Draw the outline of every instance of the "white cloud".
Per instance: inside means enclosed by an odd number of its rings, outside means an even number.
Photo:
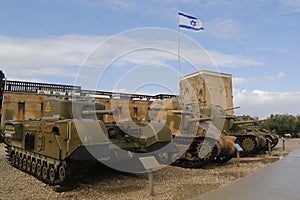
[[[241,77],[234,77],[232,80],[233,84],[233,88],[237,88],[241,85],[242,85],[246,82],[245,78]]]
[[[267,75],[266,80],[268,80],[272,81],[282,79],[288,76],[284,73],[283,72],[279,72],[277,75],[273,76],[268,76]]]
[[[216,65],[220,67],[226,67],[235,68],[249,66],[260,66],[264,65],[264,63],[254,58],[245,56],[238,55],[226,54],[213,50],[209,51],[208,52],[208,53],[211,57]]]
[[[97,7],[101,7],[108,8],[119,11],[122,10],[131,10],[136,8],[137,1],[133,0],[113,0],[115,1],[107,0],[100,0],[102,1],[96,0],[68,0],[69,2],[78,4],[86,6]]]
[[[286,78],[288,76],[285,73],[281,72],[279,72],[279,73],[275,75],[271,75],[263,77],[257,77],[259,76],[251,77],[246,77],[248,78],[242,77],[233,77],[232,80],[233,84],[233,88],[238,89],[239,89],[244,85],[250,85],[254,83],[259,84],[264,84],[268,83],[282,79]]]
[[[260,81],[259,78],[255,77],[248,77],[246,78],[242,77],[233,77],[232,80],[233,88],[238,89],[245,85],[250,85],[254,83],[258,83],[256,82]]]
[[[37,39],[30,39],[14,38],[0,35],[0,53],[1,67],[10,78],[16,78],[20,76],[30,76],[33,78],[42,75],[70,76],[70,71],[73,66],[79,66],[87,55],[95,46],[97,44],[108,37],[102,36],[91,36],[69,35]]]
[[[287,114],[300,115],[300,108],[299,104],[300,100],[300,92],[273,92],[258,90],[240,90],[234,89],[234,105],[242,107],[234,112],[238,115],[248,114],[253,116],[257,116],[261,119],[266,118],[270,116],[270,114]]]
[[[79,66],[84,62],[85,66],[98,68],[96,70],[82,75],[83,78],[97,80],[100,68],[103,68],[113,61],[112,65],[115,69],[116,73],[123,74],[122,70],[145,64],[167,65],[172,66],[176,69],[177,63],[177,32],[164,29],[159,29],[154,31],[151,29],[138,29],[137,32],[128,32],[112,37],[100,36],[66,35],[46,38],[30,39],[7,37],[0,34],[0,54],[1,68],[9,79],[36,80],[43,80],[42,76],[47,77],[47,81],[52,80],[57,81],[58,76],[62,81],[64,77],[70,80],[78,73]],[[199,69],[208,69],[218,71],[216,67],[230,67],[259,66],[264,64],[251,57],[236,55],[226,54],[213,50],[205,50],[194,41],[188,39],[182,34],[181,52],[182,64],[187,60]],[[109,38],[108,42],[102,42]],[[187,70],[182,67],[182,71]],[[83,61],[88,58],[86,62]]]
[[[275,52],[279,54],[286,54],[290,52],[289,49],[285,48],[256,48],[256,51],[272,52]]]
[[[207,24],[207,32],[213,36],[219,39],[227,40],[228,39],[234,39],[244,37],[245,33],[243,30],[242,25],[239,24],[236,20],[232,19],[217,19],[213,20]]]
[[[292,13],[296,13],[300,12],[300,0],[280,0],[280,4],[281,8],[283,11],[283,12]]]
[[[259,82],[259,78],[255,77],[246,77],[248,78],[240,77],[233,77],[232,80],[233,88],[239,88],[241,86],[247,84],[245,85],[250,85],[257,82],[258,80]]]

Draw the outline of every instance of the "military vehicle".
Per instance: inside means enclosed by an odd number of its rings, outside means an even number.
[[[225,162],[231,159],[235,155],[236,149],[234,146],[235,137],[229,136],[225,136],[211,123],[210,118],[203,116],[196,116],[192,111],[181,109],[185,106],[181,106],[179,100],[175,98],[169,98],[171,99],[160,100],[153,102],[149,111],[150,119],[161,122],[169,126],[172,131],[174,145],[179,149],[177,157],[173,159],[173,164],[178,166],[192,168],[198,168],[212,161]]]
[[[246,120],[241,117],[234,116],[232,115],[228,115],[225,109],[220,106],[214,105],[209,106],[204,106],[199,110],[204,113],[211,117],[215,126],[225,134],[228,135],[234,136],[237,138],[236,142],[240,144],[244,151],[243,151],[242,155],[246,156],[247,155],[259,153],[267,148],[267,138],[272,139],[272,144],[276,146],[278,142],[276,143],[276,135],[262,133],[254,124],[255,124],[259,121],[255,120]],[[234,107],[230,109],[235,109]]]
[[[8,159],[13,166],[37,177],[46,183],[57,184],[63,182],[70,173],[68,171],[72,168],[72,164],[83,161],[118,162],[125,159],[132,159],[132,154],[141,152],[150,154],[171,142],[172,136],[171,130],[167,126],[157,123],[146,124],[145,122],[136,123],[131,121],[119,122],[116,125],[111,123],[106,125],[102,120],[103,114],[111,114],[115,112],[109,110],[105,110],[104,104],[82,100],[70,100],[66,99],[48,98],[43,103],[43,116],[41,119],[17,120],[9,120],[5,122],[2,133],[6,146],[6,150]],[[158,152],[162,154],[166,152]]]
[[[265,137],[269,139],[271,142],[271,149],[273,149],[279,142],[279,137],[276,133],[275,130],[270,131],[270,130],[263,129],[259,129],[259,130],[261,133],[266,135]]]
[[[1,144],[4,140],[3,136],[2,135],[1,133],[0,136],[0,142]],[[0,127],[0,134],[2,131],[2,127]]]
[[[249,116],[237,116],[235,117],[236,123],[240,123],[240,125],[246,129],[255,131],[258,135],[265,138],[267,143],[270,143],[272,149],[277,145],[279,141],[279,136],[274,132],[276,131],[269,131],[265,129],[262,129],[258,127],[259,123],[261,123],[265,120],[258,120],[254,119]],[[262,148],[262,150],[268,150],[268,144],[267,146],[266,144],[265,148]]]

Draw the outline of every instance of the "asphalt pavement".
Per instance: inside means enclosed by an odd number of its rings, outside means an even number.
[[[287,156],[264,168],[255,173],[238,180],[230,184],[207,193],[198,197],[193,199],[214,200],[281,200],[300,200],[300,147],[292,152]]]

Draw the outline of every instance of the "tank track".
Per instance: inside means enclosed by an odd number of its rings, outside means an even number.
[[[206,138],[201,137],[201,138],[197,137],[192,139],[193,140],[187,150],[177,159],[176,158],[175,162],[171,164],[173,165],[185,168],[200,168],[214,160],[215,160],[219,152],[219,148],[215,139],[206,137]],[[182,143],[186,142],[179,139],[175,139],[175,146],[176,144],[177,143]]]
[[[47,157],[36,153],[25,151],[24,149],[20,149],[6,144],[5,146],[7,159],[11,165],[22,171],[34,176],[40,180],[48,184],[53,185],[57,185],[62,183],[66,180],[68,172],[66,166],[66,162]]]
[[[230,160],[235,157],[236,153],[237,152],[232,151],[232,149],[230,149],[229,144],[230,146],[230,142],[226,140],[225,136],[219,137],[220,141],[221,140],[224,145],[221,150],[218,156],[216,157],[215,162],[218,163],[225,163],[229,161]]]
[[[265,136],[265,138],[271,140],[271,149],[273,149],[276,145],[277,147],[277,145],[279,141],[278,137],[271,135],[269,135],[269,134]],[[267,151],[267,148],[266,149]]]

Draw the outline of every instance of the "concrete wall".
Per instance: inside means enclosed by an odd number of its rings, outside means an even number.
[[[180,94],[181,99],[186,103],[192,105],[195,111],[197,106],[202,106],[214,104],[215,105],[219,105],[225,108],[225,109],[233,107],[232,78],[230,74],[221,73],[209,71],[199,71],[201,72],[194,73],[186,76],[181,79]],[[233,114],[233,110],[229,110],[227,114]]]
[[[15,120],[34,119],[38,119],[42,118],[42,110],[44,107],[43,102],[45,98],[53,97],[64,98],[64,96],[49,95],[41,94],[25,93],[7,92],[7,91],[3,93],[3,106],[1,110],[2,118],[1,124],[3,124],[5,120],[11,119]],[[147,112],[150,105],[152,101],[132,100],[132,101],[116,99],[96,98],[92,98],[89,100],[94,100],[100,102],[104,104],[106,109],[116,109],[121,106],[122,111],[120,115],[116,119],[111,115],[106,115],[103,121],[109,122],[121,119],[129,119],[130,117],[134,118],[143,119],[147,119]]]
[[[222,106],[225,108],[233,108],[232,83],[232,76],[229,74],[220,73],[208,71],[201,71],[184,77],[181,80],[180,95],[184,102],[195,107],[213,104]],[[15,120],[22,119],[39,119],[42,117],[43,99],[50,97],[58,97],[62,98],[65,96],[58,96],[54,95],[33,93],[4,91],[3,96],[2,108],[0,111],[2,116],[1,123],[2,125],[6,119],[11,119]],[[121,106],[122,112],[119,118],[126,119],[130,118],[147,119],[148,109],[153,101],[139,100],[129,100],[102,98],[91,98],[91,99],[104,104],[107,109],[116,109]],[[113,118],[113,116],[106,115],[104,119],[106,122],[118,120]],[[233,111],[229,111],[228,114],[233,114]]]
[[[39,119],[41,118],[42,108],[42,103],[45,98],[50,97],[46,95],[36,94],[24,93],[4,92],[3,95],[3,99],[1,112],[2,116],[2,125],[5,120],[11,119],[15,120],[22,119]]]

